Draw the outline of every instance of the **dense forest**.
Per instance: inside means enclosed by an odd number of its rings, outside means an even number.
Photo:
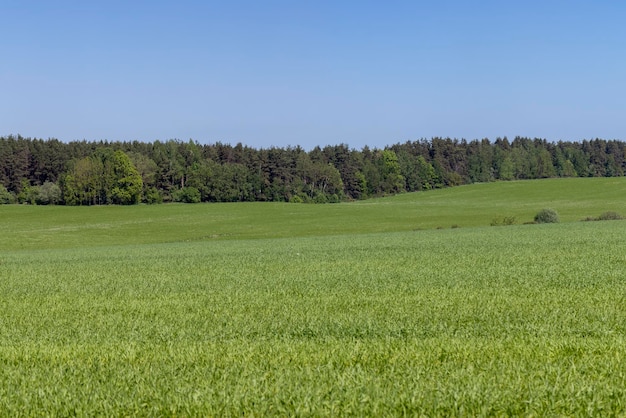
[[[194,141],[116,142],[102,141],[98,142],[78,141],[65,143],[55,139],[35,139],[12,136],[0,137],[0,203],[60,204],[78,205],[157,203],[173,201],[186,202],[278,201],[330,203],[479,182],[557,177],[623,176],[626,169],[626,142],[599,139],[577,142],[549,142],[543,139],[517,137],[511,141],[506,138],[467,141],[447,138],[437,138],[400,143],[380,149],[364,147],[360,151],[343,144],[306,151],[300,147],[256,149],[239,144],[200,144]]]

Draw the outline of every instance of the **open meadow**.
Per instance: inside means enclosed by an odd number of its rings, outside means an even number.
[[[478,416],[493,415],[624,415],[626,406],[626,221],[579,222],[610,210],[626,215],[626,178],[592,178],[479,184],[365,201],[327,205],[260,203],[84,207],[0,206],[0,416],[66,415],[111,416],[372,415]],[[559,211],[561,224],[523,225],[545,206]],[[515,225],[494,227],[489,224],[504,217],[515,218]]]

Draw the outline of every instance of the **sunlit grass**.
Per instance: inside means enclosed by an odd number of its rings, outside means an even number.
[[[0,205],[0,251],[22,249],[71,248],[75,247],[219,240],[232,240],[336,235],[409,231],[438,228],[488,226],[495,219],[514,218],[517,223],[531,222],[538,211],[546,207],[556,209],[562,222],[571,222],[613,211],[626,216],[626,177],[618,178],[572,178],[478,184],[348,203],[320,205],[277,203],[253,203],[135,206],[59,207]]]
[[[626,303],[626,240],[626,221],[529,225],[307,237],[111,245],[9,251],[0,254],[0,415],[262,415],[614,415],[626,412]]]
[[[626,221],[577,222],[610,210],[626,215],[626,179],[563,179],[542,181],[483,184],[339,205],[261,204],[216,204],[119,207],[54,207],[0,206],[0,416],[67,415],[95,416],[387,415],[466,416],[487,415],[623,415],[626,411]],[[563,224],[520,225],[546,206],[558,210]],[[494,228],[487,226],[497,216],[515,217],[518,225]]]

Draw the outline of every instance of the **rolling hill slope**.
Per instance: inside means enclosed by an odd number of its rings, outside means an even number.
[[[10,205],[0,206],[0,250],[23,249],[66,248],[88,246],[178,242],[223,239],[246,239],[334,235],[409,231],[423,229],[488,226],[495,218],[514,217],[517,223],[529,222],[540,209],[548,207],[558,210],[562,222],[578,221],[588,216],[597,216],[606,211],[615,211],[626,216],[626,178],[569,178],[477,184],[362,201],[328,205],[273,203],[173,204],[148,206],[100,206],[96,207],[24,206]]]

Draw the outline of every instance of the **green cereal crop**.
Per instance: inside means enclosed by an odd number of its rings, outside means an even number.
[[[153,207],[127,208],[123,219],[119,208],[53,208],[11,207],[8,213],[17,221],[0,225],[7,238],[0,253],[0,416],[153,416],[330,415],[405,416],[578,415],[613,416],[626,414],[626,221],[570,222],[583,217],[572,208],[552,204],[566,220],[558,224],[488,227],[493,214],[485,214],[483,226],[419,230],[386,220],[391,231],[379,231],[364,224],[358,234],[350,224],[337,231],[326,229],[333,221],[320,217],[319,233],[314,225],[291,226],[294,236],[285,236],[288,227],[271,232],[270,212],[293,210],[291,205],[245,205],[230,215],[219,205],[167,205],[153,210],[153,222],[132,213],[148,214]],[[412,199],[406,195],[369,203],[400,214]],[[212,237],[218,224],[231,225],[243,222],[229,239]],[[529,217],[552,202],[537,201],[523,215],[505,207],[506,216]],[[332,206],[295,205],[320,214]],[[168,216],[178,224],[156,228]],[[125,237],[118,229],[125,225],[134,233]],[[592,204],[578,202],[581,214]],[[244,223],[257,216],[259,226]],[[35,231],[48,231],[37,242]],[[210,220],[213,207],[220,222]],[[254,208],[263,213],[243,215]],[[95,230],[105,235],[99,242]]]

